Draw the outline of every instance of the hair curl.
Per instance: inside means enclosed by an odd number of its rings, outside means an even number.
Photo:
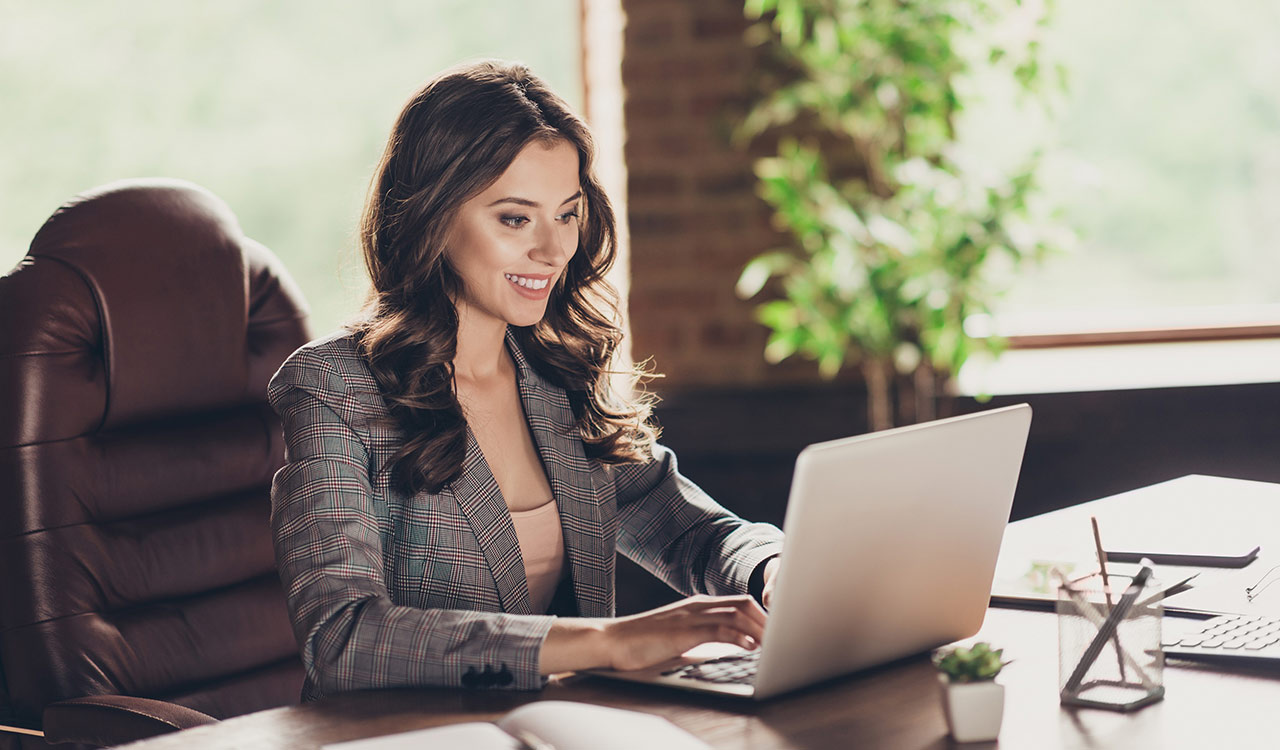
[[[622,398],[610,388],[611,362],[622,338],[618,312],[618,294],[604,277],[616,258],[616,227],[612,208],[593,171],[594,144],[586,125],[525,65],[486,60],[446,70],[419,90],[400,112],[370,186],[360,225],[360,243],[373,290],[366,316],[352,326],[388,406],[389,416],[407,438],[391,459],[392,482],[403,492],[438,491],[460,474],[466,447],[466,422],[455,390],[452,361],[457,349],[458,316],[453,301],[462,288],[444,253],[450,228],[462,205],[497,180],[526,145],[534,141],[565,141],[577,149],[582,202],[578,248],[550,296],[544,318],[533,326],[513,329],[525,355],[540,375],[566,390],[588,455],[610,464],[646,461],[658,432],[649,422],[653,398],[642,392]],[[633,371],[631,387],[640,380]]]

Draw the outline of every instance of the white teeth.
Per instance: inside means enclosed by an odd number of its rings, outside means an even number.
[[[505,278],[518,285],[534,290],[539,290],[544,288],[549,284],[549,279],[538,280],[521,277],[510,274],[504,274]]]

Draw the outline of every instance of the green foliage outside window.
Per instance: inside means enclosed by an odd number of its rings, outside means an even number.
[[[955,373],[976,347],[998,347],[994,339],[973,339],[963,328],[968,315],[986,311],[999,290],[996,279],[1050,251],[1050,228],[1035,207],[1037,155],[1015,170],[1000,173],[967,157],[957,139],[956,119],[966,103],[958,81],[977,65],[1001,71],[1034,98],[1058,83],[1058,76],[1044,62],[1034,34],[998,34],[1001,24],[1012,18],[1043,25],[1046,14],[997,0],[747,0],[744,12],[757,21],[748,34],[761,45],[760,95],[738,130],[743,141],[767,138],[777,142],[777,153],[756,163],[760,195],[774,208],[776,224],[793,238],[793,247],[772,251],[748,263],[736,287],[744,299],[758,295],[773,279],[780,296],[759,306],[758,317],[772,331],[764,355],[775,362],[797,354],[815,360],[822,376],[831,378],[846,365],[859,366],[868,385],[871,428],[884,429],[897,419],[930,419],[938,374]]]

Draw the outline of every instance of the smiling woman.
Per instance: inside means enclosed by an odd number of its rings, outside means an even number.
[[[361,226],[361,243],[374,292],[365,314],[345,329],[300,348],[283,365],[270,385],[270,399],[284,423],[288,462],[275,477],[272,495],[276,554],[307,676],[304,694],[313,697],[342,690],[425,685],[537,689],[555,672],[604,667],[635,669],[652,666],[712,640],[754,649],[761,641],[783,536],[776,527],[738,519],[677,472],[673,453],[657,444],[647,398],[611,388],[621,334],[617,294],[605,276],[618,254],[614,211],[595,174],[593,138],[582,120],[524,65],[485,60],[449,69],[425,85],[402,109],[372,181]],[[615,618],[615,554],[624,554],[690,598],[642,614]]]

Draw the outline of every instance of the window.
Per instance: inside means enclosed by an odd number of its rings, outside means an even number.
[[[1050,117],[1019,111],[1011,94],[983,88],[987,100],[967,113],[961,129],[977,151],[993,162],[1011,163],[1038,141],[1048,145],[1042,173],[1048,203],[1062,208],[1064,221],[1078,232],[1077,247],[1020,277],[997,311],[997,328],[1005,332],[1085,332],[1109,329],[1198,328],[1227,333],[1234,327],[1280,322],[1280,85],[1280,7],[1270,0],[1217,4],[1183,0],[1074,0],[1054,4],[1052,25],[1042,33],[1047,56],[1066,64],[1069,89]]]
[[[5,167],[0,173],[0,264],[5,272],[17,262],[45,218],[68,197],[87,188],[124,177],[163,176],[188,179],[209,188],[232,206],[247,234],[275,250],[298,281],[313,309],[313,330],[319,334],[334,328],[360,306],[365,290],[355,233],[365,189],[398,109],[419,85],[442,68],[469,57],[492,56],[525,61],[576,108],[581,104],[579,0],[496,1],[485,3],[449,0],[319,4],[305,0],[189,4],[147,0],[105,4],[77,0],[73,2],[9,4],[0,27],[0,149]]]

